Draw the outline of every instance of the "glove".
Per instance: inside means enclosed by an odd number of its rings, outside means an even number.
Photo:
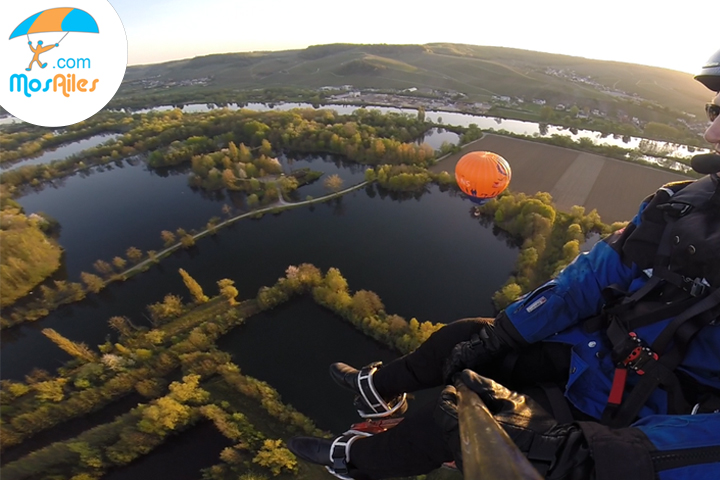
[[[493,359],[510,350],[510,346],[500,337],[496,333],[494,325],[490,324],[486,324],[479,333],[472,335],[470,340],[457,343],[446,360],[443,367],[443,377],[447,385],[453,384],[453,379],[454,375],[466,369],[475,369],[487,363]]]
[[[467,385],[469,389],[477,393],[490,412],[522,452],[539,472],[547,478],[568,480],[593,478],[594,465],[587,442],[580,427],[574,424],[559,425],[555,419],[529,397],[510,390],[503,386],[470,370],[464,370],[458,380]]]
[[[436,424],[442,432],[447,448],[452,452],[453,458],[459,471],[463,473],[463,467],[460,440],[458,413],[458,400],[457,391],[454,386],[448,385],[443,390],[440,395],[437,405],[434,412],[434,420]]]

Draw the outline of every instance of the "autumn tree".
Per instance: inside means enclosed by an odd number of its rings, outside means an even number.
[[[172,382],[169,387],[170,392],[168,396],[179,402],[186,404],[204,404],[209,398],[210,394],[198,386],[201,379],[200,375],[194,374],[183,376],[182,382]]]
[[[253,460],[253,462],[270,469],[274,476],[280,475],[283,471],[296,472],[298,468],[296,458],[288,449],[283,446],[282,440],[278,439],[276,440],[266,439],[261,449]]]
[[[90,292],[97,293],[103,289],[105,285],[105,283],[102,278],[96,275],[84,272],[81,272],[80,276],[82,281],[86,284],[87,288]]]
[[[64,398],[64,387],[68,380],[64,378],[55,379],[36,383],[31,386],[37,393],[37,398],[40,400],[56,402],[61,402]]]
[[[195,245],[195,240],[193,236],[189,234],[184,234],[180,239],[181,245],[182,243],[183,248],[189,248]]]
[[[204,303],[209,300],[207,296],[203,294],[202,288],[184,269],[180,268],[179,272],[181,275],[186,286],[197,303]]]
[[[235,175],[231,169],[228,168],[223,171],[222,176],[222,180],[223,186],[229,190],[239,190],[236,184],[237,183],[237,179]]]
[[[156,263],[157,263],[158,259],[157,258],[157,252],[153,250],[149,250],[147,253],[148,258],[151,262]]]
[[[122,258],[118,256],[114,257],[112,262],[113,264],[118,270],[122,270],[125,266],[127,262]]]
[[[364,290],[360,290],[353,295],[352,300],[352,311],[355,317],[359,320],[377,315],[380,311],[384,310],[384,306],[377,294],[371,291]]]
[[[71,341],[54,330],[49,328],[45,328],[41,332],[52,341],[60,348],[73,357],[89,362],[93,362],[98,360],[97,355],[86,345],[82,343],[78,343]]]
[[[164,297],[164,301],[162,302],[152,304],[147,307],[154,320],[163,319],[168,319],[176,317],[183,313],[183,308],[182,299],[175,295],[169,294]]]
[[[238,160],[243,163],[247,163],[251,161],[252,159],[252,154],[249,148],[243,143],[241,143],[238,148]]]
[[[166,230],[165,230],[161,232],[161,237],[164,243],[164,247],[168,247],[176,243],[176,238],[174,233]]]
[[[187,423],[190,419],[191,415],[191,408],[183,404],[168,396],[165,396],[158,399],[151,405],[142,410],[142,419],[137,425],[139,430],[146,433],[164,435]]]
[[[130,336],[132,332],[132,328],[127,317],[119,316],[112,316],[108,322],[109,326],[115,330],[122,335],[126,336]]]
[[[231,160],[236,161],[240,160],[239,159],[239,151],[237,147],[233,141],[229,142],[228,148],[230,155]]]
[[[259,150],[259,154],[269,156],[272,152],[272,146],[268,140],[264,139],[263,139],[261,143],[261,145]]]
[[[108,263],[102,260],[97,260],[93,265],[94,268],[100,273],[104,275],[108,275],[112,273],[113,271],[112,266]]]
[[[225,297],[230,305],[236,305],[237,303],[236,298],[239,292],[234,286],[234,281],[229,279],[223,279],[217,282],[220,290],[220,294]]]
[[[131,247],[127,249],[126,254],[129,260],[133,262],[133,263],[137,263],[142,259],[143,255],[142,251],[135,247]]]
[[[333,192],[338,192],[342,188],[343,184],[343,180],[337,174],[333,174],[326,178],[324,182],[324,186],[328,189]]]

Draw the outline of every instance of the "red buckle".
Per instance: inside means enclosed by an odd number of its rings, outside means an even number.
[[[622,366],[633,370],[639,375],[644,375],[645,371],[641,368],[651,360],[658,360],[659,356],[649,348],[643,340],[639,338],[635,332],[630,332],[629,335],[631,338],[637,345],[624,360],[621,361]]]

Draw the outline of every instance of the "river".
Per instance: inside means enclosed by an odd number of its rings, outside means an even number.
[[[541,137],[550,137],[554,135],[566,136],[576,141],[585,138],[597,145],[616,146],[629,149],[638,149],[643,142],[648,143],[660,151],[665,151],[667,155],[682,158],[689,158],[699,153],[709,153],[708,149],[698,148],[670,142],[655,141],[632,136],[625,138],[619,135],[608,135],[594,131],[579,129],[573,132],[569,128],[551,125],[544,126],[539,123],[488,116],[442,111],[426,111],[425,115],[426,119],[445,124],[468,127],[472,123],[484,130],[497,131],[502,130],[517,134]],[[390,112],[417,115],[418,109],[408,108],[377,106],[358,107],[353,105],[327,104],[320,107],[334,110],[342,114],[350,114],[359,108],[376,109],[384,113]],[[273,110],[290,110],[296,108],[316,108],[311,104],[290,102],[273,104],[249,103],[241,108],[260,111]],[[188,113],[205,112],[217,108],[212,105],[202,104],[191,104],[183,106],[183,112]],[[675,162],[664,164],[660,161],[656,161],[656,157],[646,156],[645,161],[682,171],[684,166]],[[163,106],[133,111],[137,113],[146,113],[152,111],[165,111],[174,108],[170,106]],[[236,104],[231,104],[224,108],[235,110],[241,107]]]

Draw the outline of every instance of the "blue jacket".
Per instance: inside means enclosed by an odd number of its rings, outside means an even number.
[[[604,288],[614,284],[631,293],[641,288],[650,277],[634,263],[623,261],[617,243],[623,232],[617,232],[594,246],[591,251],[580,255],[556,277],[518,300],[506,308],[505,314],[519,335],[528,343],[543,342],[560,342],[572,345],[571,365],[565,396],[579,410],[600,420],[608,399],[615,370],[604,331],[589,333],[584,329],[582,320],[598,315],[605,302],[602,293]],[[677,467],[678,463],[666,462],[672,468],[656,470],[660,479],[705,478],[720,479],[720,462],[720,451],[706,463],[697,459],[695,454],[699,451],[704,452],[713,447],[720,449],[720,414],[682,415],[667,415],[667,393],[657,388],[640,413],[640,420],[630,427],[631,432],[608,432],[594,427],[593,433],[602,443],[623,434],[638,435],[649,440],[644,451],[684,451],[691,454],[693,466]],[[709,325],[700,331],[692,343],[679,369],[701,384],[720,390],[720,325]],[[650,344],[673,318],[668,318],[657,323],[636,329],[638,336]],[[653,196],[642,202],[639,213],[631,222],[640,225],[642,213]],[[628,377],[628,385],[636,384],[640,377],[632,372]]]

